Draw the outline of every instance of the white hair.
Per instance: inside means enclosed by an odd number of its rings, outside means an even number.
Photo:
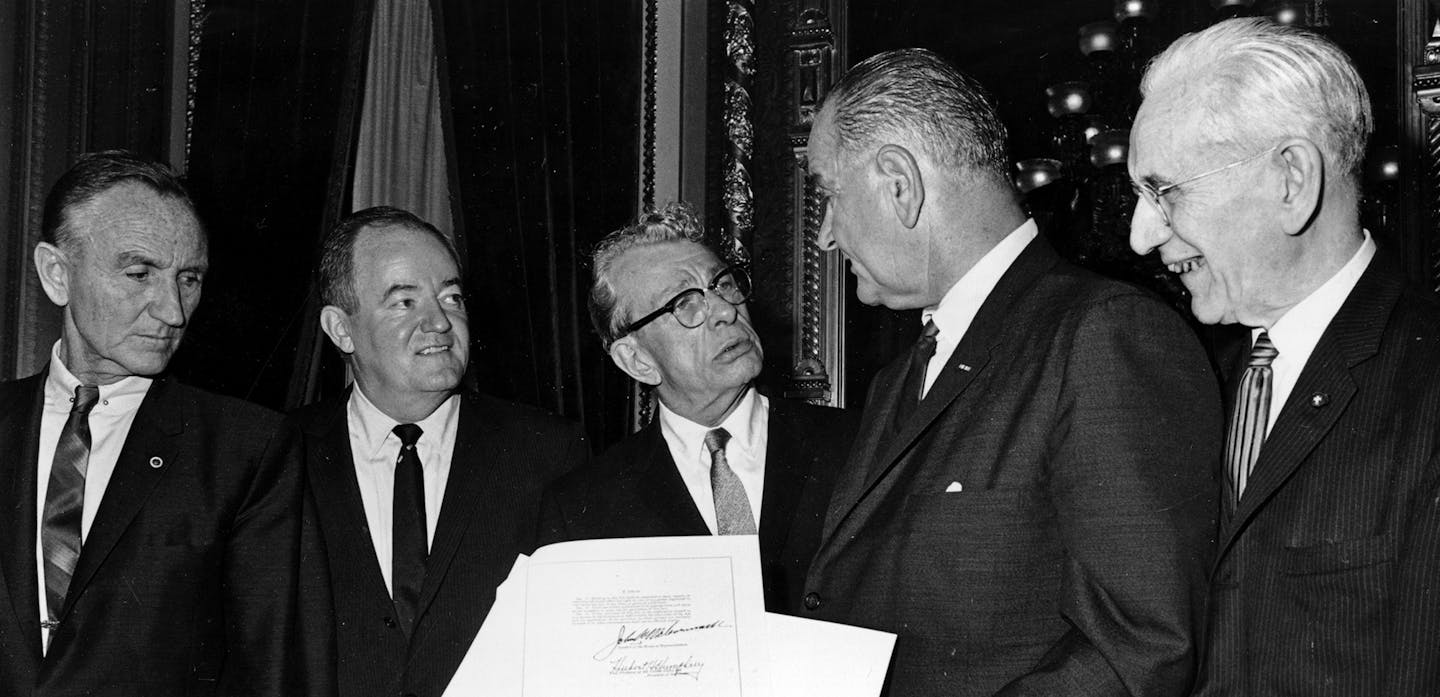
[[[1222,21],[1204,30],[1182,36],[1151,62],[1141,82],[1142,96],[1184,85],[1198,94],[1198,108],[1205,110],[1217,129],[1217,140],[1234,144],[1238,150],[1252,151],[1273,145],[1287,137],[1305,137],[1315,142],[1331,171],[1340,174],[1339,180],[1357,183],[1369,136],[1375,127],[1367,91],[1351,59],[1331,41],[1310,31],[1260,18],[1240,18]]]

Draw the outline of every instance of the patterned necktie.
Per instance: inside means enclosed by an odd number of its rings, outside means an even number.
[[[929,363],[936,351],[938,328],[933,321],[927,322],[913,349],[908,371],[903,385],[892,428],[897,432],[901,430],[909,420],[922,398]]]
[[[82,548],[81,531],[85,481],[92,442],[88,419],[89,414],[99,399],[99,387],[81,385],[76,388],[72,409],[60,433],[47,485],[41,536],[45,575],[45,587],[48,610],[47,627],[53,629],[62,613],[71,579]]]
[[[731,436],[724,428],[716,428],[706,434],[704,442],[711,455],[710,477],[717,520],[718,535],[756,534],[756,528],[747,493],[741,481],[728,464],[725,448]]]
[[[407,636],[411,635],[417,615],[420,592],[425,574],[425,564],[428,554],[425,501],[423,485],[423,468],[415,445],[422,434],[422,429],[416,424],[399,424],[392,430],[402,443],[395,470],[393,497],[392,544],[392,598],[402,628]]]
[[[1262,331],[1256,340],[1247,367],[1242,376],[1226,440],[1226,463],[1234,494],[1233,504],[1238,505],[1261,449],[1267,430],[1273,386],[1273,372],[1271,365],[1278,353],[1266,332]]]

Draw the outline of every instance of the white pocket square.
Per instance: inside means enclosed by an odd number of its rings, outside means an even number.
[[[946,493],[955,493],[963,491],[963,486],[960,482],[956,481],[952,481],[945,490]]]

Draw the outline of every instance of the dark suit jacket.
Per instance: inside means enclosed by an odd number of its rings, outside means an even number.
[[[0,563],[7,602],[0,606],[0,695],[89,695],[160,696],[284,694],[294,626],[300,490],[299,438],[276,414],[256,405],[207,393],[161,377],[153,382],[136,415],[78,560],[58,630],[42,659],[36,564],[36,464],[45,375],[0,385]]]
[[[1315,348],[1263,446],[1239,507],[1223,519],[1212,583],[1208,645],[1197,693],[1203,695],[1365,695],[1440,694],[1434,673],[1440,650],[1440,626],[1434,619],[1437,595],[1434,482],[1421,486],[1434,472],[1440,434],[1440,310],[1428,293],[1407,289],[1401,277],[1378,256],[1359,280]],[[1237,383],[1248,348],[1248,335],[1234,353],[1227,376]],[[1393,682],[1381,687],[1388,658]],[[1401,626],[1429,614],[1428,625]],[[1412,573],[1429,566],[1430,574]]]
[[[892,695],[1181,695],[1193,681],[1195,637],[1214,538],[1221,420],[1218,388],[1193,333],[1178,316],[1149,294],[1063,263],[1044,239],[1031,243],[1002,277],[911,419],[882,449],[877,447],[890,423],[910,358],[904,356],[876,374],[855,448],[835,485],[819,550],[809,572],[806,601],[811,616],[898,633],[889,686]]]
[[[450,471],[426,569],[415,628],[408,640],[400,627],[375,554],[361,500],[351,452],[346,413],[348,394],[298,410],[293,416],[305,433],[307,499],[301,601],[311,695],[394,697],[399,694],[438,697],[449,682],[492,605],[496,587],[506,579],[519,554],[533,552],[540,492],[545,483],[589,458],[588,447],[578,425],[536,409],[471,392],[463,395]]]
[[[834,474],[848,454],[856,419],[844,411],[771,398],[759,532],[762,569],[767,610],[797,614],[804,575],[815,549]],[[569,540],[653,536],[707,535],[711,534],[681,477],[657,420],[611,448],[591,466],[565,476],[547,489],[542,504],[541,544]]]

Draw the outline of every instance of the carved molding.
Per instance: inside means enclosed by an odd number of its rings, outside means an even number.
[[[806,148],[810,126],[830,87],[837,68],[836,35],[828,8],[823,0],[808,0],[799,3],[788,39],[786,68],[789,72],[788,128],[793,162],[791,199],[794,213],[791,223],[793,239],[793,321],[792,364],[784,395],[834,407],[844,405],[844,265],[835,255],[822,253],[816,242],[824,213],[818,192],[809,178]]]
[[[726,133],[726,146],[723,164],[722,203],[725,213],[724,241],[729,262],[733,264],[749,264],[747,246],[753,234],[754,224],[754,200],[749,169],[754,148],[754,127],[751,115],[751,92],[754,73],[754,3],[749,0],[728,0],[724,37],[726,63],[724,77],[722,115]]]
[[[1425,209],[1423,218],[1426,223],[1422,229],[1428,231],[1429,277],[1431,287],[1440,292],[1440,230],[1436,230],[1436,223],[1440,221],[1440,22],[1436,22],[1421,57],[1422,63],[1414,67],[1412,82],[1412,90],[1419,109],[1423,115],[1426,147],[1423,154],[1424,172],[1421,184],[1424,193]],[[1432,21],[1436,19],[1427,15],[1426,19]]]

